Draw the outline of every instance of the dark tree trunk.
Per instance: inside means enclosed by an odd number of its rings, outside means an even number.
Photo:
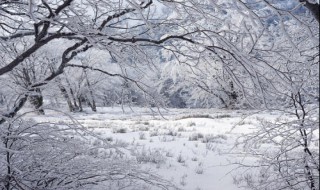
[[[318,22],[319,24],[320,10],[320,5],[316,3],[316,4],[309,3],[307,0],[301,0],[299,1],[305,3],[304,5],[313,15]]]
[[[11,111],[0,116],[0,124],[3,124],[6,120],[6,118],[13,118],[17,113],[24,105],[26,102],[28,98],[28,96],[26,93],[23,97],[19,98],[11,110]]]
[[[94,99],[92,99],[92,108],[91,106],[92,111],[96,112],[97,111],[96,104]]]
[[[74,108],[73,112],[74,111],[80,111],[80,109],[77,103],[77,99],[73,90],[71,87],[71,85],[67,77],[66,80],[70,93],[70,97],[71,95],[70,102],[72,97],[72,99]]]
[[[92,87],[89,81],[86,70],[84,70],[84,71],[86,78],[86,82],[88,86],[89,92],[90,99],[89,97],[88,101],[90,106],[91,107],[92,111],[96,112],[97,110],[95,101]],[[91,103],[90,101],[91,99]]]
[[[83,99],[81,95],[80,97],[76,98],[78,99],[79,111],[82,112],[83,110],[82,103]]]
[[[87,104],[88,104],[92,111],[96,112],[97,111],[96,108],[95,102],[93,99],[92,103],[88,97],[85,99],[87,100]]]
[[[62,84],[59,84],[59,88],[63,96],[67,102],[68,106],[70,112],[74,112],[75,110],[74,106],[73,105],[67,92],[67,91]]]
[[[43,97],[41,93],[41,90],[38,88],[36,88],[29,97],[29,99],[30,103],[34,106],[36,111],[37,111],[38,114],[44,115],[45,113],[42,107],[43,105]]]
[[[230,92],[228,93],[230,101],[230,108],[235,108],[235,105],[237,101],[238,97],[238,95],[234,88],[234,85],[232,81],[231,80],[229,84],[230,86]]]
[[[12,176],[11,161],[12,153],[11,153],[8,151],[6,151],[6,159],[7,171],[5,179],[5,188],[6,190],[10,190],[11,188]],[[9,138],[4,138],[4,144],[6,149],[9,150],[10,148],[9,142]],[[5,135],[8,137],[12,134],[8,133]]]
[[[70,94],[72,98],[74,106],[76,110],[74,111],[80,111],[80,109],[77,103],[77,100],[73,91],[70,86],[69,91],[70,89]]]

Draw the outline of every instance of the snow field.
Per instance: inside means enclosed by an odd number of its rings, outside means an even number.
[[[277,113],[266,113],[252,114],[255,112],[243,111],[209,110],[172,110],[162,112],[162,116],[152,114],[149,110],[140,108],[123,112],[120,108],[100,108],[97,113],[79,113],[72,115],[81,125],[87,128],[98,136],[108,140],[112,144],[120,147],[124,147],[125,156],[134,159],[142,168],[150,170],[154,173],[176,184],[178,188],[186,190],[217,190],[222,188],[226,190],[231,190],[240,189],[235,185],[233,177],[242,171],[238,167],[238,163],[254,163],[257,159],[249,156],[242,157],[234,153],[243,151],[241,146],[235,146],[235,142],[241,135],[249,133],[257,129],[256,127],[261,119],[273,120],[281,116]],[[56,115],[54,114],[48,116],[39,116],[36,120],[55,120]],[[271,147],[267,144],[262,144],[267,149]]]

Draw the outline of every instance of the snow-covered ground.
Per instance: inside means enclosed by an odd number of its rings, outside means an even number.
[[[273,119],[284,116],[279,113],[256,112],[252,111],[234,111],[210,109],[180,109],[160,110],[160,114],[156,111],[154,112],[149,109],[135,108],[130,109],[112,108],[98,108],[98,112],[94,113],[89,111],[69,115],[65,115],[60,112],[49,111],[47,115],[43,116],[31,116],[40,121],[55,121],[58,119],[68,121],[70,116],[74,118],[83,126],[89,129],[102,137],[109,139],[110,142],[115,142],[127,145],[127,156],[132,157],[144,168],[150,168],[153,172],[162,176],[162,177],[175,183],[179,188],[187,190],[231,190],[240,189],[233,182],[233,176],[237,174],[241,170],[233,170],[238,167],[237,162],[244,158],[232,153],[241,151],[241,147],[234,147],[236,139],[242,135],[250,132],[255,129],[261,119]],[[246,162],[253,162],[254,158],[246,157]]]

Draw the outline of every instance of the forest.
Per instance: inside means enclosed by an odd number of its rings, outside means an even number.
[[[238,189],[267,190],[319,190],[319,35],[320,5],[319,0],[0,0],[0,190],[64,190],[68,189],[117,190],[212,190],[219,189],[234,190]]]

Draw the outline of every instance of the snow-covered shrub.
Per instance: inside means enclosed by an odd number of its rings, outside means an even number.
[[[150,137],[157,136],[159,136],[160,135],[158,129],[154,130],[153,129],[150,133]]]
[[[198,161],[198,158],[195,156],[190,159],[193,161]]]
[[[167,151],[166,153],[166,157],[173,157],[174,156],[172,152],[171,151]]]
[[[145,140],[146,138],[146,134],[144,132],[140,132],[139,135],[139,139],[141,140]]]
[[[113,128],[113,133],[127,133],[127,130],[129,129],[121,127],[115,127],[117,128]]]
[[[173,186],[170,183],[149,172],[140,169],[136,161],[122,156],[121,147],[111,144],[103,139],[97,139],[92,142],[91,139],[97,138],[88,131],[76,125],[68,124],[41,123],[30,120],[15,119],[8,122],[2,123],[0,130],[0,189],[12,190],[31,189],[53,189],[57,190],[66,189],[98,189],[102,187],[109,189],[119,189],[130,186],[135,188],[153,185],[155,189]],[[160,159],[158,154],[155,158]]]
[[[180,153],[177,158],[177,162],[180,163],[185,163],[186,160],[185,159],[182,155],[181,153]]]
[[[205,137],[204,136],[202,133],[194,133],[189,136],[189,141],[196,141]]]
[[[168,142],[175,141],[176,137],[175,139],[175,136],[168,136],[164,135],[166,136],[159,137],[159,140],[162,142]]]
[[[160,150],[154,150],[150,149],[146,150],[144,147],[142,150],[135,151],[133,154],[133,155],[136,159],[138,163],[149,163],[158,164],[162,164],[166,162],[166,158],[162,155],[165,154]]]
[[[186,179],[188,175],[186,174],[182,175],[182,177],[180,179],[180,185],[185,186],[187,185]]]
[[[170,131],[164,133],[163,135],[172,136],[177,136],[177,132],[176,132],[172,130],[168,130]]]
[[[213,143],[223,143],[223,141],[227,140],[227,136],[222,134],[217,135],[207,134],[209,135],[205,135],[201,140],[201,142],[206,143],[210,142]]]
[[[197,166],[195,170],[196,174],[203,174],[203,167],[201,166]]]
[[[196,126],[196,123],[192,121],[191,121],[187,123],[188,128],[189,127]]]
[[[254,132],[239,138],[239,145],[243,146],[246,155],[255,158],[255,163],[244,166],[246,171],[241,175],[239,175],[234,178],[235,183],[238,184],[244,185],[248,188],[254,189],[259,186],[260,188],[267,189],[296,189],[300,190],[305,189],[310,189],[315,190],[319,185],[319,149],[312,143],[319,141],[319,120],[318,116],[314,117],[312,116],[312,112],[309,112],[310,116],[300,117],[305,119],[290,120],[284,119],[283,120],[271,121],[261,120],[261,123]],[[297,112],[297,114],[303,114],[303,112]],[[258,171],[256,166],[259,166]]]
[[[178,132],[186,132],[186,129],[183,127],[179,127],[178,130]]]
[[[149,127],[147,126],[139,126],[138,129],[140,131],[149,131]]]

